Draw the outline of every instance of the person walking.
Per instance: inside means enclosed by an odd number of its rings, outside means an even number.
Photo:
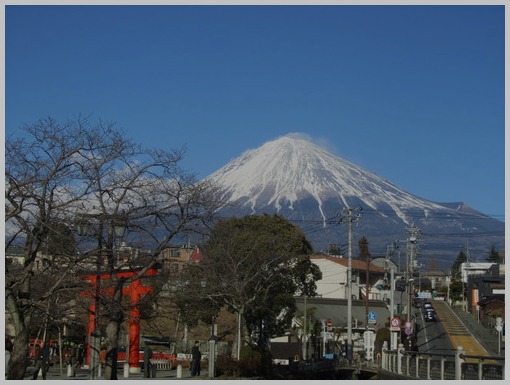
[[[195,341],[195,344],[191,351],[192,355],[192,361],[191,374],[193,377],[198,376],[200,376],[200,371],[201,357],[202,355],[199,349],[199,341]]]
[[[85,349],[83,344],[79,344],[77,351],[77,368],[81,368],[83,365],[85,353]]]
[[[145,342],[144,349],[144,378],[148,378],[152,377],[152,363],[151,365],[152,350],[147,342]]]
[[[8,379],[9,369],[9,364],[12,353],[13,348],[13,344],[10,338],[8,337],[6,337],[5,342],[5,379]]]
[[[44,342],[36,350],[36,361],[35,368],[32,380],[36,380],[41,369],[43,380],[46,380],[46,376],[48,369],[50,357],[50,353],[49,348]]]

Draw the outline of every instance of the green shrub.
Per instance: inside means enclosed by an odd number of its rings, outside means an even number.
[[[271,366],[272,358],[270,352],[265,348],[254,347],[250,346],[243,346],[241,350],[240,369],[242,376],[247,377],[261,376],[265,376],[269,375],[271,371],[272,365]]]
[[[219,376],[231,377],[238,378],[240,374],[240,365],[238,360],[234,358],[229,354],[224,354],[222,355],[218,355],[216,360],[215,367],[216,375]]]

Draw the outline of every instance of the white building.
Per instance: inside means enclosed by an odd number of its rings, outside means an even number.
[[[310,257],[311,261],[319,267],[322,273],[322,279],[316,282],[318,296],[324,298],[347,299],[347,284],[348,258],[335,257],[324,254],[315,254]],[[389,273],[382,267],[356,259],[351,259],[352,282],[353,280],[352,289],[353,300],[365,298],[367,271],[368,268],[368,274],[370,290],[369,291],[369,299],[379,300],[383,300],[388,293],[388,289],[378,289],[383,281],[386,273],[389,280]]]
[[[467,283],[468,281],[468,276],[478,276],[486,274],[489,269],[497,263],[489,262],[465,262],[460,265],[462,282]]]

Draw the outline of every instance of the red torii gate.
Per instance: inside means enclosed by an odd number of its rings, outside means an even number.
[[[142,296],[152,292],[152,286],[144,286],[141,282],[141,278],[148,276],[153,276],[157,275],[157,268],[152,268],[147,270],[143,276],[133,281],[127,286],[123,288],[123,295],[130,296],[130,305],[129,336],[129,353],[126,357],[130,368],[139,368],[139,351],[140,345],[139,341],[140,331],[140,312],[138,304]],[[111,279],[110,274],[86,274],[81,276],[81,278],[91,283],[92,289],[79,293],[83,296],[94,296],[96,292],[98,282]],[[90,341],[90,336],[95,329],[96,321],[96,301],[92,301],[89,307],[88,326],[87,334]],[[121,271],[115,274],[120,278],[131,278],[139,272],[134,271]],[[91,347],[89,342],[87,345],[86,364],[90,366],[90,353]],[[110,289],[101,292],[101,294],[113,294]]]

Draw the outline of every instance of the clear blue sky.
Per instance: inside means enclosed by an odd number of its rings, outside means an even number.
[[[505,119],[504,6],[344,6],[120,6],[10,6],[5,6],[6,134],[48,115],[63,121],[81,114],[105,121],[113,121],[142,145],[167,149],[189,147],[183,166],[205,177],[245,151],[289,132],[301,132],[328,144],[330,150],[414,194],[436,202],[463,201],[475,209],[503,220],[505,211]]]

